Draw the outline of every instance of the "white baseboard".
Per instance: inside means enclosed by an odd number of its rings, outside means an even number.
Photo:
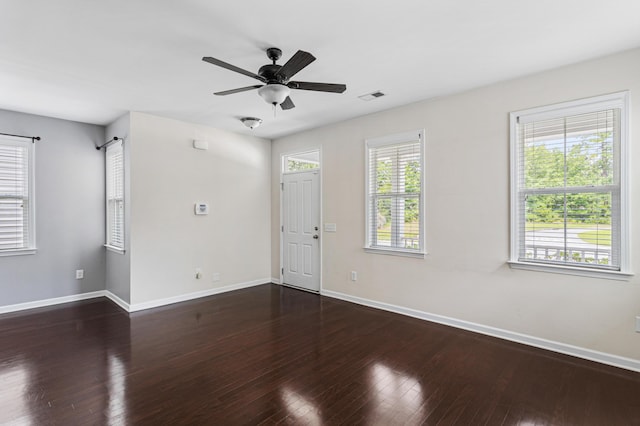
[[[118,296],[106,289],[105,293],[105,297],[106,297],[112,301],[117,305],[124,310],[128,312],[130,312],[130,304],[126,302]]]
[[[99,291],[97,291],[72,295],[29,302],[10,305],[0,306],[0,314],[8,313],[37,308],[50,306],[77,301],[102,297],[106,296],[104,289]]]
[[[224,287],[214,288],[202,291],[184,294],[167,298],[154,300],[135,304],[130,304],[128,309],[122,307],[130,312],[134,312],[153,308],[167,305],[200,298],[227,292],[265,284],[270,282],[270,278],[265,278],[257,280],[230,285]]]
[[[281,279],[272,277],[271,279],[271,283],[276,284],[281,284],[280,280]]]
[[[134,312],[153,308],[213,295],[269,283],[271,278],[265,278],[248,282],[240,283],[182,295],[135,304],[129,304],[113,293],[107,290],[102,290],[93,292],[36,301],[4,306],[0,306],[0,314],[56,305],[76,301],[102,297],[108,298],[124,310],[128,312]]]
[[[321,295],[400,314],[445,325],[515,342],[552,351],[633,371],[640,372],[640,360],[632,359],[553,341],[466,321],[403,307],[353,296],[328,290],[321,290]]]

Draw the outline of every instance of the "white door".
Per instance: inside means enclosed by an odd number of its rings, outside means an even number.
[[[313,291],[320,291],[319,267],[320,261],[319,240],[320,236],[319,209],[319,170],[304,172],[296,172],[283,175],[283,283]]]

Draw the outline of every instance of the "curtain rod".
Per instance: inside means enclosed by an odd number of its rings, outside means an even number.
[[[40,140],[42,139],[38,136],[29,136],[19,135],[4,133],[0,133],[0,135],[15,137],[22,138],[31,139],[33,144],[36,140]]]
[[[99,150],[101,149],[110,143],[114,141],[123,140],[123,138],[120,138],[116,136],[115,135],[112,139],[106,142],[102,145],[98,146],[96,146],[96,149]]]

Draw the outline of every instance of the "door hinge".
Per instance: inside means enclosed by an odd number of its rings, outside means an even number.
[[[282,224],[281,228],[281,232],[284,232],[284,227]]]
[[[283,276],[284,273],[284,268],[281,268],[281,272]]]
[[[281,182],[280,184],[281,186],[281,190],[284,191],[284,182]]]

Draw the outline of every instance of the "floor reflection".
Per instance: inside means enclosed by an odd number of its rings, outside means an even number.
[[[373,394],[374,403],[370,405],[373,410],[368,413],[369,419],[372,423],[383,424],[392,424],[405,423],[413,419],[419,420],[423,418],[425,409],[422,385],[414,378],[394,370],[381,363],[375,363],[370,370],[370,390]]]
[[[29,387],[30,379],[29,369],[21,362],[13,362],[10,364],[3,364],[0,368],[0,395],[2,395],[2,400],[11,400],[16,402],[8,406],[6,404],[0,411],[0,424],[4,424],[27,425],[32,424],[30,412],[28,405],[29,400],[36,400],[44,396],[39,392],[32,392]]]
[[[322,424],[321,414],[319,409],[313,403],[313,402],[287,387],[284,387],[281,391],[281,396],[283,403],[286,408],[291,419],[297,424],[318,425]]]
[[[126,416],[127,407],[126,396],[126,370],[124,364],[117,356],[109,355],[108,360],[108,369],[109,399],[106,415],[110,424],[119,424]]]
[[[130,356],[130,322],[127,315],[108,302],[98,300],[76,303],[63,307],[40,311],[20,313],[2,318],[0,338],[0,419],[1,425],[88,424],[125,424],[128,410],[126,394],[127,390],[127,360]],[[112,341],[119,341],[121,346],[109,347]]]

